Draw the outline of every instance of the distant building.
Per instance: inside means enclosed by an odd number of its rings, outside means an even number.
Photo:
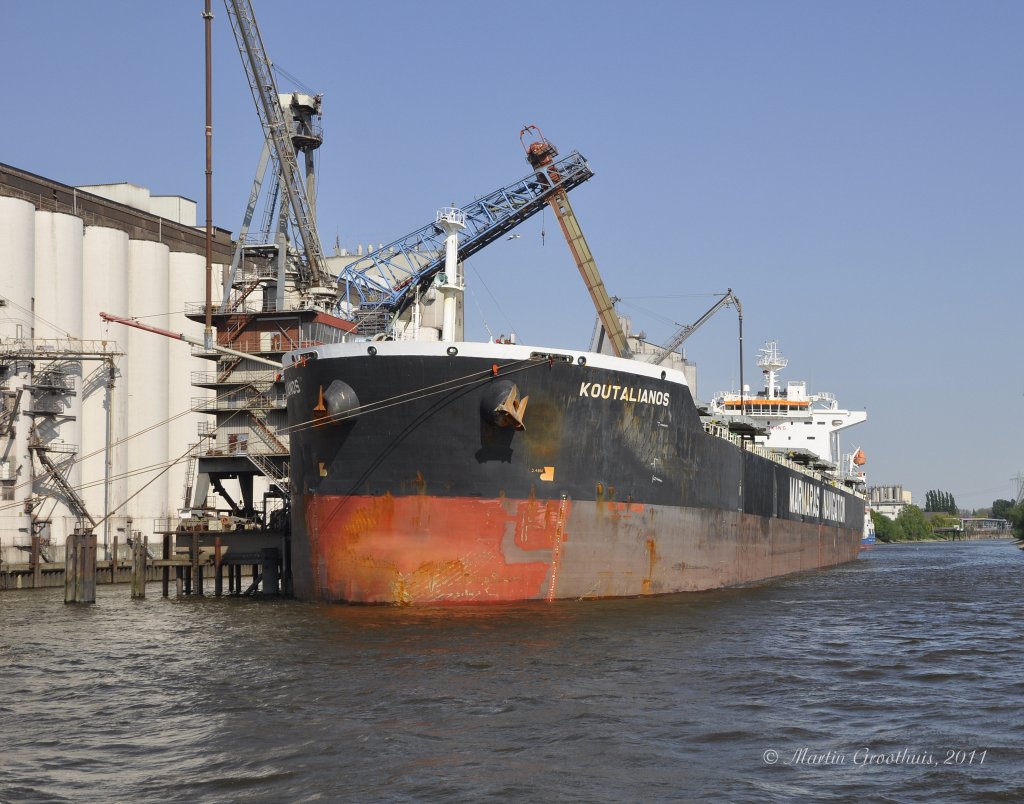
[[[871,509],[894,520],[906,506],[912,504],[912,494],[900,485],[872,486],[867,490],[868,498],[868,504]]]
[[[972,517],[970,518],[962,518],[961,523],[964,531],[998,533],[1010,531],[1010,523],[1004,519]]]

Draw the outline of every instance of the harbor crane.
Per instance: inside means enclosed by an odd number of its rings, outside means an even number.
[[[567,243],[593,302],[605,333],[616,356],[626,358],[633,357],[628,342],[591,252],[564,190],[559,188],[547,196],[547,201],[554,212]],[[538,177],[547,176],[553,185],[557,184],[560,178],[559,166],[555,159],[559,153],[554,145],[544,137],[536,125],[527,125],[520,131],[520,139],[530,164],[537,172]],[[531,141],[527,145],[528,135]]]
[[[355,321],[361,333],[370,336],[388,332],[394,325],[398,317],[441,272],[445,264],[445,230],[435,221],[362,257],[349,265],[338,275],[340,302],[348,308],[345,313]],[[542,209],[555,194],[562,196],[594,175],[587,161],[574,151],[567,156],[550,164],[547,170],[534,173],[458,208],[465,216],[466,236],[459,242],[458,256],[461,261],[466,259]]]
[[[687,339],[720,310],[727,306],[735,306],[740,322],[740,330],[742,334],[742,307],[740,301],[733,293],[730,287],[726,292],[714,305],[692,324],[682,326],[668,343],[650,358],[648,362],[657,365],[662,363],[668,356],[682,345]]]
[[[297,289],[302,300],[314,307],[328,308],[335,303],[334,280],[327,268],[316,226],[311,191],[310,151],[319,144],[318,134],[313,123],[319,112],[319,96],[312,97],[293,95],[290,104],[291,112],[287,117],[275,81],[272,64],[267,54],[250,0],[225,0],[225,6],[264,133],[266,148],[260,163],[264,170],[268,156],[276,167],[274,182],[285,193],[280,216],[288,215],[290,227],[298,241],[296,259],[298,268]],[[296,143],[306,151],[307,176],[305,183],[299,168]],[[240,262],[236,256],[229,288],[235,284]],[[247,229],[256,200],[251,196],[246,225]],[[283,276],[279,276],[278,299],[283,302]],[[258,196],[262,170],[258,172],[253,191]]]

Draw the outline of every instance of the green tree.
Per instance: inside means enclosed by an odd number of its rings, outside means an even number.
[[[993,502],[991,512],[991,517],[999,519],[1010,519],[1011,512],[1015,506],[1013,502],[1005,499],[998,499]]]
[[[1007,518],[1010,522],[1015,535],[1019,539],[1024,539],[1024,501],[1015,505],[1008,511]]]
[[[932,527],[925,518],[921,509],[917,506],[912,504],[904,507],[895,520],[902,530],[904,539],[911,540],[928,539],[932,534]]]
[[[876,540],[883,542],[892,542],[902,540],[902,530],[898,523],[886,516],[875,511],[871,511],[870,514],[875,528]]]
[[[950,492],[938,490],[929,490],[925,496],[925,512],[943,512],[955,516],[959,513],[953,494]]]

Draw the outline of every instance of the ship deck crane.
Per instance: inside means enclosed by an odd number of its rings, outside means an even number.
[[[723,296],[714,305],[692,324],[682,326],[669,342],[650,358],[648,362],[656,365],[660,364],[706,322],[723,307],[732,306],[736,307],[740,323],[740,330],[742,334],[742,307],[740,301],[733,293],[730,287]]]
[[[417,292],[428,286],[445,265],[445,230],[434,221],[396,241],[376,250],[347,266],[339,275],[340,299],[349,306],[349,313],[364,334],[373,335],[390,327],[401,312],[413,302]],[[459,241],[458,256],[463,261],[542,209],[554,194],[562,196],[594,175],[585,158],[575,151],[551,164],[547,171],[534,173],[459,208],[465,215],[465,237]]]
[[[296,234],[300,242],[299,291],[316,305],[324,306],[334,301],[334,281],[327,268],[317,231],[311,202],[299,168],[291,125],[282,107],[271,64],[264,45],[250,0],[225,0],[225,6],[241,57],[266,140],[279,171],[281,188],[284,192]]]
[[[565,192],[557,189],[547,199],[558,220],[568,245],[596,309],[600,322],[617,357],[631,358],[632,354],[611,300],[604,285],[595,261]],[[521,130],[520,139],[530,164],[537,172],[538,176],[547,175],[555,185],[559,179],[559,168],[555,158],[558,152],[554,145],[544,137],[536,125],[528,125]],[[525,138],[528,134],[536,137],[528,146]]]

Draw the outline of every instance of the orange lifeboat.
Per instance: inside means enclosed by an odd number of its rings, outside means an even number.
[[[863,466],[867,461],[866,455],[862,449],[858,448],[855,453],[853,457],[853,463],[858,466]]]

